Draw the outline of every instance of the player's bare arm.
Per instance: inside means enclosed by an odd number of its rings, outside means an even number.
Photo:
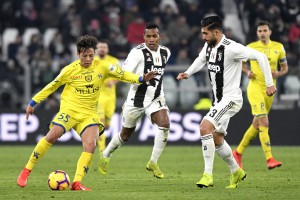
[[[29,118],[29,115],[32,115],[34,111],[34,107],[33,107],[30,105],[28,105],[26,109],[26,120],[30,119]]]
[[[285,75],[288,71],[288,66],[287,62],[283,63],[280,63],[280,71],[278,71],[276,70],[272,72],[272,76],[273,78],[277,78]]]
[[[253,79],[255,76],[255,74],[251,71],[252,70],[248,68],[246,62],[243,62],[242,67],[243,72],[246,74],[249,79]]]
[[[179,73],[177,77],[177,81],[178,80],[188,79],[189,75],[185,73]]]

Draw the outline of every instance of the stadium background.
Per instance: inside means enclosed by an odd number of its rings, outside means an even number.
[[[283,43],[286,50],[289,69],[288,75],[279,79],[277,86],[279,90],[270,117],[270,131],[272,143],[276,145],[300,145],[299,131],[300,107],[299,93],[300,87],[300,2],[296,0],[250,0],[240,1],[228,0],[224,1],[218,0],[213,1],[205,0],[155,0],[151,1],[141,0],[39,0],[1,0],[0,5],[0,102],[0,144],[35,144],[40,137],[47,132],[47,124],[58,109],[60,91],[56,92],[40,105],[29,122],[25,120],[24,109],[32,95],[38,91],[56,76],[62,67],[76,59],[76,48],[74,43],[77,37],[84,34],[94,35],[99,39],[107,39],[110,43],[110,53],[123,61],[132,47],[143,42],[142,35],[145,22],[154,21],[159,24],[163,35],[162,44],[168,46],[172,53],[165,75],[165,90],[167,101],[171,111],[171,130],[169,144],[199,144],[198,124],[207,111],[203,110],[194,110],[193,106],[199,99],[210,97],[210,88],[205,70],[192,78],[180,83],[174,80],[179,71],[184,71],[197,56],[204,44],[201,38],[200,27],[200,19],[207,15],[218,14],[224,19],[224,33],[228,37],[244,44],[256,40],[255,25],[260,20],[267,20],[271,22],[273,32],[271,39]],[[230,144],[237,144],[251,121],[251,114],[246,97],[244,105],[241,112],[234,117],[229,127],[230,133],[227,138]],[[155,129],[147,119],[143,119],[141,125],[130,144],[149,144],[153,142],[153,136]],[[108,135],[115,133],[120,129],[120,108],[126,96],[128,86],[124,84],[118,84],[118,108]],[[75,133],[70,132],[61,139],[60,144],[75,144],[80,143]],[[243,76],[242,88],[244,92],[248,80]]]

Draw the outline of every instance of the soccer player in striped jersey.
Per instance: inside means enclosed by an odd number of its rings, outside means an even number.
[[[141,76],[130,72],[127,72],[108,62],[94,59],[96,46],[99,40],[92,36],[86,35],[78,38],[77,43],[77,54],[79,59],[64,67],[56,78],[46,86],[31,99],[26,109],[26,120],[34,111],[34,106],[44,100],[61,86],[65,85],[61,96],[60,107],[59,111],[50,124],[48,133],[38,143],[34,149],[26,165],[18,177],[17,182],[20,187],[25,187],[30,173],[37,162],[46,154],[48,150],[57,140],[61,136],[72,128],[80,135],[83,147],[83,151],[77,163],[77,167],[73,182],[71,186],[71,190],[92,190],[81,183],[83,178],[88,172],[93,158],[93,154],[96,147],[96,143],[99,136],[104,131],[104,127],[98,116],[97,107],[100,91],[100,87],[107,78],[115,78],[125,82],[138,84],[138,85],[153,78],[157,74],[154,72],[150,72]]]
[[[240,167],[243,168],[242,159],[242,155],[246,148],[255,137],[259,134],[260,142],[266,158],[268,170],[281,166],[282,163],[274,159],[271,150],[271,145],[269,133],[269,123],[268,114],[271,108],[275,96],[267,96],[265,92],[266,87],[264,83],[265,79],[260,67],[256,61],[250,61],[250,70],[244,62],[243,66],[243,71],[250,80],[247,89],[247,95],[251,106],[253,118],[252,123],[245,133],[241,141],[236,150],[233,151],[233,155]],[[271,33],[270,24],[266,21],[262,21],[258,23],[257,30],[257,35],[259,40],[251,43],[246,46],[264,53],[267,57],[271,68],[274,85],[276,85],[276,79],[281,76],[285,75],[288,71],[288,67],[285,50],[281,43],[270,40]],[[280,70],[278,72],[278,62],[280,66]]]
[[[134,132],[137,124],[141,119],[145,115],[154,123],[158,126],[158,131],[155,136],[152,154],[149,161],[146,165],[146,169],[152,172],[155,177],[160,178],[164,178],[164,175],[157,162],[163,151],[166,145],[168,137],[170,123],[169,118],[169,110],[166,104],[163,89],[163,78],[165,67],[170,56],[169,48],[159,45],[160,37],[159,28],[157,24],[153,23],[147,23],[144,32],[144,40],[145,42],[132,49],[124,63],[123,69],[139,74],[142,74],[146,72],[154,71],[158,73],[152,81],[148,82],[148,84],[136,85],[131,85],[126,101],[124,104],[122,112],[122,128],[120,133],[114,135],[107,147],[100,156],[101,158],[99,168],[100,172],[105,175],[108,169],[110,157],[113,152],[130,138],[130,137]]]
[[[180,80],[189,78],[193,74],[202,69],[206,63],[208,67],[209,77],[212,85],[213,99],[212,98],[213,105],[200,123],[200,132],[202,144],[202,150],[204,161],[204,172],[202,177],[196,184],[199,188],[213,186],[213,165],[215,153],[225,161],[231,172],[230,185],[225,188],[236,188],[239,182],[244,179],[247,175],[244,170],[240,168],[234,158],[230,147],[223,137],[227,135],[227,129],[230,118],[236,114],[241,109],[243,101],[240,85],[242,69],[242,63],[249,59],[258,61],[265,77],[266,90],[267,94],[271,96],[276,92],[276,88],[273,83],[270,68],[266,56],[258,51],[246,47],[232,40],[226,38],[222,31],[223,27],[221,18],[217,16],[211,16],[204,18],[201,22],[201,28],[202,36],[205,41],[205,45],[191,66],[184,72],[178,74],[177,79]]]

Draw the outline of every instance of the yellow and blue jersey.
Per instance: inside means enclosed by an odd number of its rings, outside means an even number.
[[[271,69],[272,72],[278,69],[278,64],[287,62],[285,49],[281,43],[273,41],[270,40],[268,44],[267,45],[263,43],[260,41],[253,42],[247,45],[247,47],[249,47],[259,51],[267,56]],[[250,83],[255,85],[262,86],[263,88],[267,87],[265,85],[265,80],[264,75],[260,67],[258,62],[255,60],[251,60],[250,63],[251,71],[255,74],[255,78],[254,79],[250,79]],[[273,79],[275,86],[276,84],[276,79]]]
[[[67,66],[63,68],[58,76],[31,99],[38,103],[39,103],[49,96],[52,93],[57,90],[60,86],[65,85],[65,86],[61,95],[61,103],[60,108],[62,108],[76,111],[77,112],[88,113],[93,112],[97,113],[97,107],[100,93],[100,89],[106,79],[110,78],[114,78],[125,82],[132,83],[140,84],[138,75],[127,72],[112,64],[106,61],[95,58],[92,64],[87,68],[81,67],[80,60],[76,60]]]

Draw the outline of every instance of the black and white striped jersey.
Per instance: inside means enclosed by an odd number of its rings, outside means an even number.
[[[220,102],[223,97],[242,98],[242,93],[240,87],[241,76],[242,68],[242,62],[248,61],[249,55],[249,49],[242,45],[232,40],[227,39],[224,34],[221,40],[215,47],[209,46],[206,42],[205,45],[194,62],[185,73],[186,73],[190,76],[200,70],[206,63],[208,70],[209,74],[209,78],[212,84],[213,102],[214,104]]]
[[[158,75],[154,77],[155,83],[156,81],[155,87],[146,84],[136,85],[132,84],[129,91],[127,98],[127,103],[132,102],[132,105],[136,107],[146,107],[151,104],[154,99],[160,96],[164,96],[163,85],[162,81],[166,64],[170,56],[170,50],[166,47],[159,45],[158,49],[157,51],[153,51],[148,48],[144,42],[131,50],[123,65],[123,69],[134,73],[142,76],[145,73],[152,71],[157,71]]]

